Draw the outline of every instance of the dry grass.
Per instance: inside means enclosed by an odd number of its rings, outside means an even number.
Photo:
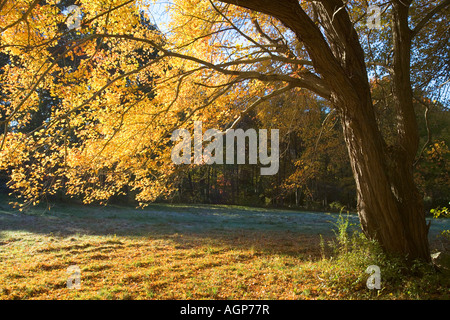
[[[142,216],[112,208],[104,208],[99,211],[87,213],[76,208],[70,207],[52,213],[34,212],[20,214],[9,211],[0,211],[0,299],[253,299],[271,299],[275,300],[308,299],[449,299],[450,292],[449,273],[431,273],[424,271],[420,275],[405,276],[396,273],[396,265],[385,261],[382,269],[383,289],[374,291],[367,289],[365,269],[372,261],[367,252],[362,250],[343,255],[333,255],[329,247],[324,250],[324,244],[332,238],[328,235],[322,244],[318,235],[287,231],[282,232],[264,227],[260,230],[227,229],[219,228],[192,231],[194,223],[184,220],[181,232],[175,216],[169,217],[176,227],[170,228],[160,221],[150,223],[151,216]],[[67,267],[77,265],[81,271],[81,290],[67,288]],[[360,243],[355,246],[362,249],[366,244]]]
[[[318,252],[317,240],[296,235],[263,235],[255,233],[216,234],[212,235],[187,235],[175,234],[163,237],[141,237],[87,236],[67,237],[43,236],[15,232],[14,236],[3,242],[1,256],[0,299],[284,299],[315,298],[325,293],[325,288],[313,287],[317,280],[311,269]],[[67,269],[70,265],[78,265],[81,270],[81,290],[68,289],[66,283],[68,278]]]

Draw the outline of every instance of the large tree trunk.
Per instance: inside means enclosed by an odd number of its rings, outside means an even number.
[[[417,152],[419,139],[416,118],[413,107],[410,70],[411,32],[408,26],[408,11],[411,0],[394,1],[392,32],[393,36],[394,54],[392,84],[396,114],[397,140],[393,146],[386,146],[382,135],[379,130],[374,112],[367,73],[364,62],[364,53],[359,45],[356,33],[350,27],[351,23],[346,15],[335,16],[336,22],[328,27],[335,35],[327,36],[338,38],[349,47],[344,54],[332,48],[333,53],[340,61],[349,82],[330,82],[329,86],[333,88],[332,101],[340,113],[342,125],[357,189],[358,211],[363,232],[371,239],[376,239],[387,252],[403,255],[409,259],[419,259],[430,261],[428,235],[422,199],[415,186],[413,175],[413,162]],[[337,0],[322,2],[322,16],[330,16],[339,8]],[[341,26],[341,31],[336,31],[337,24]]]
[[[410,78],[411,31],[408,25],[408,11],[412,0],[393,0],[392,30],[394,59],[393,63],[394,73],[392,78],[394,98],[397,118],[398,139],[394,146],[387,147],[379,130],[374,112],[365,62],[365,54],[360,43],[355,29],[342,0],[327,0],[311,2],[320,21],[321,28],[318,27],[318,21],[313,21],[300,6],[298,0],[273,1],[269,0],[221,0],[278,18],[284,25],[292,30],[307,50],[315,70],[319,74],[331,92],[329,99],[340,115],[357,189],[358,209],[362,229],[369,238],[378,240],[386,252],[400,254],[411,260],[416,258],[430,261],[426,222],[421,198],[417,190],[413,179],[412,166],[418,147],[418,130],[412,100],[412,92]]]
[[[371,106],[365,107],[361,103],[349,109],[354,112],[341,112],[343,130],[357,187],[358,207],[358,212],[362,229],[368,238],[377,240],[386,252],[399,254],[405,256],[409,259],[420,259],[430,262],[430,257],[427,234],[428,230],[426,225],[421,197],[414,184],[412,170],[412,162],[391,160],[392,155],[386,154],[382,139],[377,127],[370,114]]]

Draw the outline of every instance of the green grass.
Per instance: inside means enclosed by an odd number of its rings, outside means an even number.
[[[386,257],[375,243],[368,241],[357,232],[356,217],[227,206],[153,205],[143,211],[117,206],[104,207],[57,204],[48,211],[38,206],[20,214],[2,203],[0,209],[0,299],[449,299],[449,262],[447,254],[448,242],[438,237],[433,242],[433,250],[444,252],[440,259],[441,271],[437,272],[429,265],[416,263],[407,267],[392,257]],[[373,263],[381,268],[382,289],[368,290],[366,268]],[[67,267],[77,264],[81,271],[81,290],[67,289]]]

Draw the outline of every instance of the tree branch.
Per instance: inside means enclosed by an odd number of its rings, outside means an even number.
[[[416,26],[412,31],[412,37],[415,37],[425,26],[433,17],[433,16],[446,7],[450,5],[450,0],[443,0],[443,1],[431,10]]]
[[[369,61],[368,63],[367,61],[367,65],[370,66],[378,66],[382,67],[387,70],[391,75],[392,73],[393,75],[394,71],[391,67],[384,63],[380,62],[373,61]]]
[[[20,18],[13,22],[8,25],[0,30],[0,33],[2,33],[8,29],[13,27],[21,22],[25,21],[28,17],[31,12],[36,6],[39,2],[39,0],[34,0],[30,5],[30,6],[27,10]],[[2,6],[4,5],[3,3]]]
[[[287,27],[293,31],[299,41],[303,43],[310,57],[316,72],[321,75],[322,80],[328,87],[333,89],[334,97],[340,97],[347,96],[351,99],[358,100],[364,99],[357,95],[354,89],[355,85],[361,85],[368,81],[361,81],[361,77],[367,77],[366,73],[361,72],[365,67],[364,61],[360,57],[352,59],[355,64],[347,63],[346,66],[334,55],[321,30],[316,24],[307,14],[300,5],[298,0],[286,0],[282,1],[262,0],[222,0],[220,1],[272,16],[277,19]],[[341,10],[336,16],[341,16],[339,19],[347,20],[348,16],[345,10]],[[328,3],[330,6],[338,2],[343,3],[339,0],[322,0],[321,3]],[[351,42],[353,43],[355,35],[347,33],[352,39]],[[362,58],[365,56],[361,50]],[[366,94],[370,91],[366,88]],[[346,67],[351,69],[346,71]]]
[[[296,86],[305,88],[326,99],[330,99],[331,92],[329,88],[323,80],[309,71],[301,71],[301,78],[297,78],[282,74],[265,74],[255,71],[242,71],[225,69],[229,66],[238,65],[243,62],[249,63],[253,60],[234,61],[222,63],[217,65],[207,61],[191,56],[171,51],[165,48],[161,45],[150,39],[139,38],[129,35],[103,34],[94,34],[93,37],[100,37],[124,39],[143,42],[149,44],[161,52],[168,57],[173,57],[198,63],[199,64],[207,68],[214,70],[223,74],[235,76],[241,79],[254,79],[266,82],[274,81],[291,83]],[[299,64],[303,62],[300,60],[296,60]],[[310,61],[303,61],[306,65]]]
[[[427,140],[423,146],[416,160],[413,164],[413,167],[415,167],[418,163],[422,157],[423,153],[425,149],[431,142],[432,138],[430,129],[429,124],[428,111],[429,113],[429,105],[424,102],[420,99],[418,97],[414,96],[414,99],[420,103],[425,107],[425,114],[424,112],[425,121],[427,132]]]
[[[239,116],[232,124],[230,127],[225,130],[225,134],[228,130],[234,129],[237,125],[243,118],[244,116],[248,114],[257,107],[261,103],[281,94],[290,90],[294,87],[292,84],[288,84],[288,85],[284,87],[274,91],[271,93],[267,95],[260,97],[243,111]]]
[[[151,65],[156,63],[163,59],[166,56],[160,56],[147,63],[140,67],[128,72],[124,73],[109,81],[101,88],[98,90],[90,97],[84,101],[79,105],[69,110],[63,114],[55,118],[47,124],[42,125],[32,131],[27,133],[27,137],[38,131],[42,129],[46,126],[48,128],[52,126],[59,121],[67,117],[78,110],[87,105],[98,97],[109,87],[116,82],[133,74],[135,74],[147,68]]]

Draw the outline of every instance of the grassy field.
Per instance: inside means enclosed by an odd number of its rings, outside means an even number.
[[[350,234],[358,229],[358,218],[352,215],[340,220],[337,214],[313,213],[225,206],[152,205],[142,211],[118,206],[103,207],[59,204],[52,207],[50,211],[39,207],[20,213],[10,208],[3,199],[0,205],[0,299],[407,299],[450,299],[448,263],[448,241],[437,236],[443,229],[449,229],[449,220],[432,221],[430,238],[434,251],[441,251],[441,271],[437,273],[429,266],[418,264],[409,267],[411,272],[389,260],[372,244],[358,235],[334,237],[333,229],[337,226]],[[371,264],[381,265],[382,290],[369,290],[366,286],[367,275],[364,270]],[[67,267],[77,265],[81,271],[81,290],[67,288]]]

